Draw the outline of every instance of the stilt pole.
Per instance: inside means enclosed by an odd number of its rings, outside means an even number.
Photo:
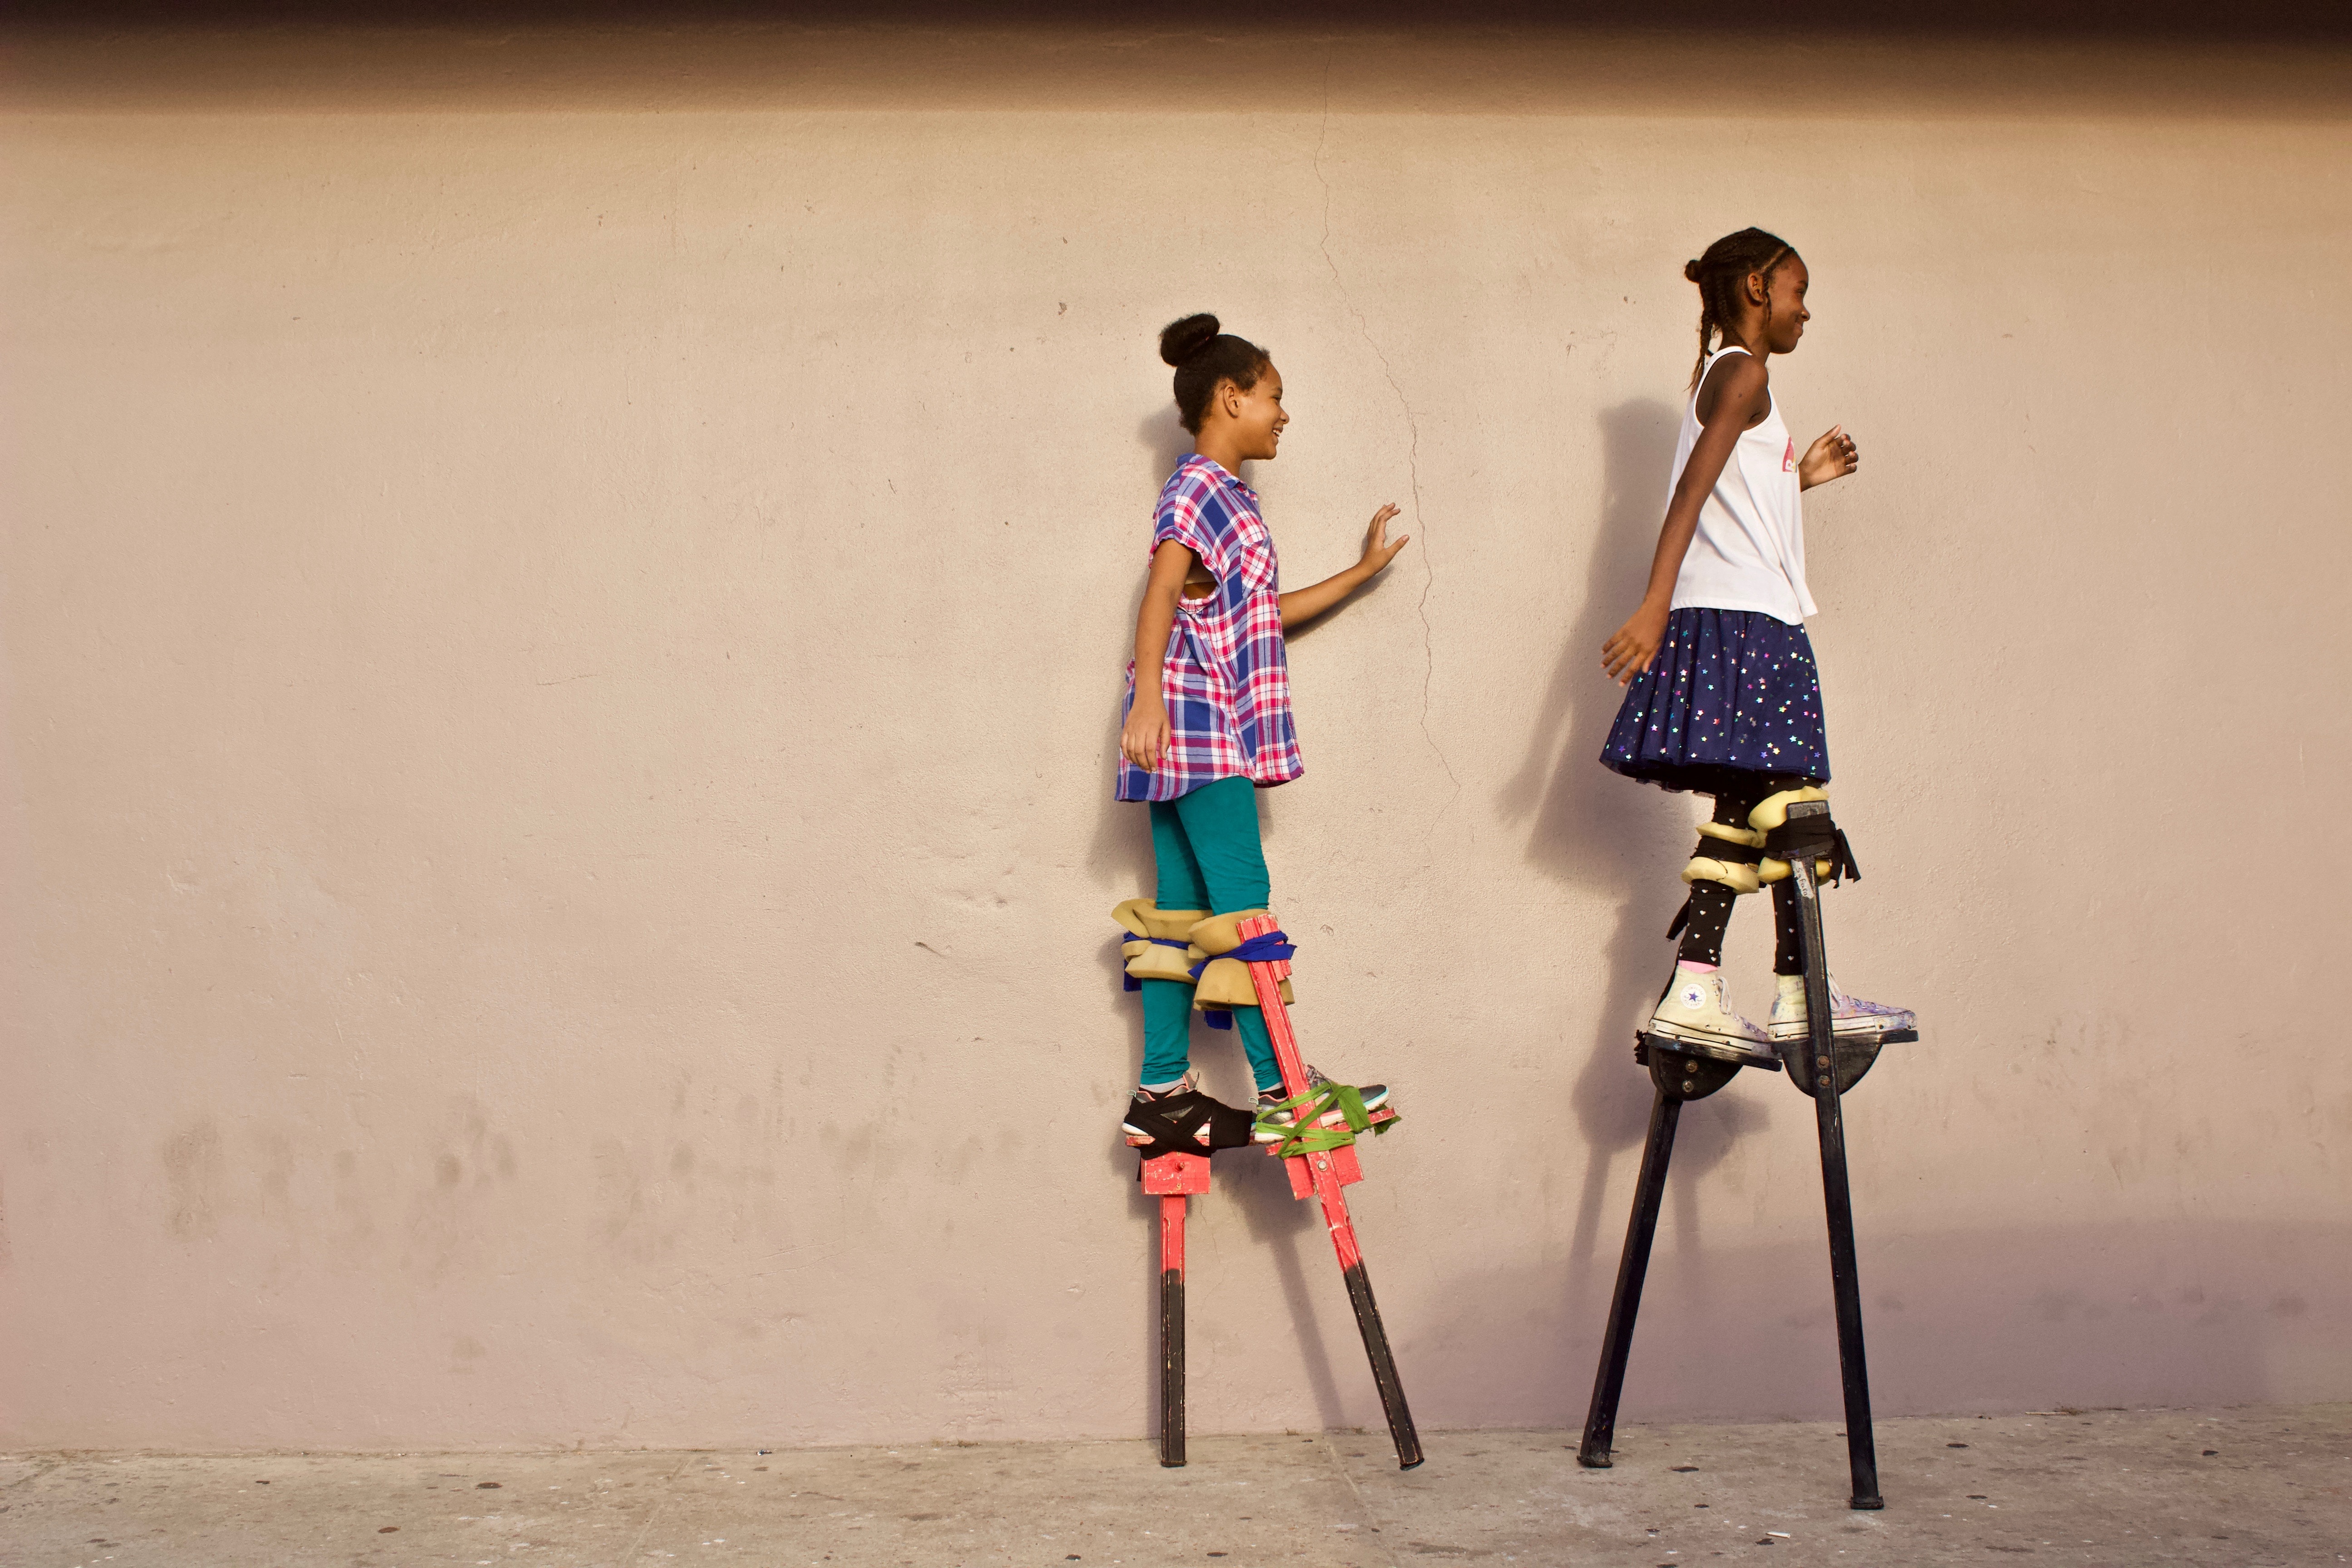
[[[1660,1088],[1654,1103],[1628,1229],[1603,1339],[1601,1355],[1578,1460],[1589,1468],[1611,1468],[1614,1426],[1682,1103]]]
[[[1616,1418],[1682,1104],[1717,1092],[1746,1065],[1777,1071],[1777,1060],[1740,1051],[1706,1052],[1664,1037],[1643,1035],[1636,1038],[1635,1059],[1647,1068],[1656,1091],[1592,1395],[1578,1458],[1586,1468],[1611,1468]]]
[[[1185,1233],[1188,1194],[1207,1193],[1210,1186],[1210,1157],[1179,1152],[1163,1155],[1142,1163],[1140,1176],[1145,1194],[1160,1196],[1160,1464],[1175,1468],[1186,1464]]]
[[[1294,1192],[1304,1197],[1309,1190],[1319,1200],[1366,1349],[1402,1469],[1417,1468],[1424,1458],[1341,1189],[1349,1181],[1361,1178],[1352,1146],[1288,1158]],[[1305,1066],[1280,994],[1279,982],[1287,975],[1287,961],[1251,962],[1248,966],[1289,1097],[1297,1100],[1309,1092]],[[1244,941],[1280,929],[1272,916],[1263,916],[1241,923],[1237,934]]]
[[[1167,1468],[1185,1465],[1185,1381],[1184,1234],[1187,1197],[1178,1194],[1161,1197],[1160,1342],[1161,1345],[1161,1464]]]
[[[1849,1178],[1842,1121],[1842,1097],[1848,1081],[1837,1060],[1828,973],[1813,856],[1801,852],[1790,862],[1798,892],[1804,946],[1809,1060],[1796,1065],[1806,1076],[1816,1109],[1852,1483],[1851,1508],[1863,1510],[1882,1510],[1872,1422]],[[1792,822],[1805,807],[1790,807]]]

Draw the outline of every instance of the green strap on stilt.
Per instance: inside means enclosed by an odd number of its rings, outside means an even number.
[[[1402,1118],[1394,1114],[1376,1126],[1362,1105],[1361,1093],[1353,1086],[1328,1082],[1319,1089],[1278,1102],[1259,1111],[1255,1129],[1282,1134],[1271,1151],[1279,1159],[1325,1152],[1354,1144],[1359,1134],[1370,1129],[1376,1136],[1383,1134]],[[1336,1109],[1345,1118],[1342,1125],[1326,1128],[1319,1123]],[[1272,1119],[1286,1111],[1294,1119],[1286,1127]]]

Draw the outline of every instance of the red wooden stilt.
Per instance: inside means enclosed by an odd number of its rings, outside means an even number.
[[[1161,1465],[1173,1468],[1185,1465],[1185,1350],[1184,1296],[1186,1194],[1206,1193],[1210,1188],[1211,1161],[1206,1155],[1171,1153],[1142,1163],[1141,1180],[1145,1193],[1160,1198]]]
[[[1355,1148],[1350,1145],[1333,1150],[1291,1156],[1285,1161],[1296,1196],[1317,1195],[1346,1281],[1402,1469],[1417,1468],[1423,1457],[1372,1292],[1342,1191],[1344,1185],[1362,1179]],[[1296,1100],[1309,1092],[1305,1066],[1280,994],[1279,984],[1290,973],[1287,961],[1250,962],[1248,967],[1283,1077],[1286,1094]],[[1280,929],[1271,915],[1242,921],[1237,933],[1244,942]]]

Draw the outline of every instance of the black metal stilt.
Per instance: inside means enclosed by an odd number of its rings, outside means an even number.
[[[1806,1061],[1800,1066],[1816,1107],[1852,1484],[1852,1509],[1882,1510],[1872,1422],[1849,1179],[1842,1121],[1842,1096],[1852,1079],[1838,1061],[1815,869],[1811,853],[1802,851],[1791,860],[1805,947],[1805,984],[1809,1034]],[[1790,809],[1792,822],[1805,808],[1800,805]]]
[[[1851,852],[1830,818],[1826,802],[1791,802],[1783,827],[1769,832],[1764,848],[1772,858],[1788,858],[1798,895],[1805,952],[1808,1036],[1786,1048],[1790,1080],[1816,1102],[1852,1483],[1851,1508],[1874,1510],[1885,1506],[1880,1494],[1867,1381],[1849,1177],[1844,1148],[1841,1098],[1870,1069],[1885,1045],[1917,1040],[1916,1028],[1889,1029],[1840,1041],[1832,1010],[1815,859],[1827,858],[1855,875]],[[1645,1033],[1637,1037],[1636,1059],[1648,1068],[1657,1093],[1579,1459],[1587,1468],[1611,1468],[1615,1422],[1681,1103],[1714,1093],[1744,1066],[1779,1071],[1783,1061],[1724,1044],[1690,1042]]]
[[[1656,1091],[1629,1224],[1579,1460],[1586,1468],[1610,1468],[1615,1420],[1682,1104],[1717,1092],[1746,1066],[1779,1071],[1778,1060],[1727,1047],[1700,1047],[1643,1034],[1636,1038],[1635,1059],[1648,1068]]]
[[[1615,1421],[1682,1102],[1660,1087],[1654,1103],[1633,1208],[1602,1343],[1601,1354],[1578,1460],[1584,1468],[1610,1468]]]

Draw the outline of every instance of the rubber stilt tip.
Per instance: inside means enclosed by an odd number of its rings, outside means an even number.
[[[1850,1508],[1854,1510],[1881,1510],[1885,1506],[1882,1497],[1874,1494],[1866,1496],[1858,1495],[1853,1498],[1850,1503]]]
[[[1613,1468],[1612,1460],[1607,1456],[1592,1457],[1579,1453],[1578,1461],[1580,1466],[1587,1468],[1602,1469]]]

